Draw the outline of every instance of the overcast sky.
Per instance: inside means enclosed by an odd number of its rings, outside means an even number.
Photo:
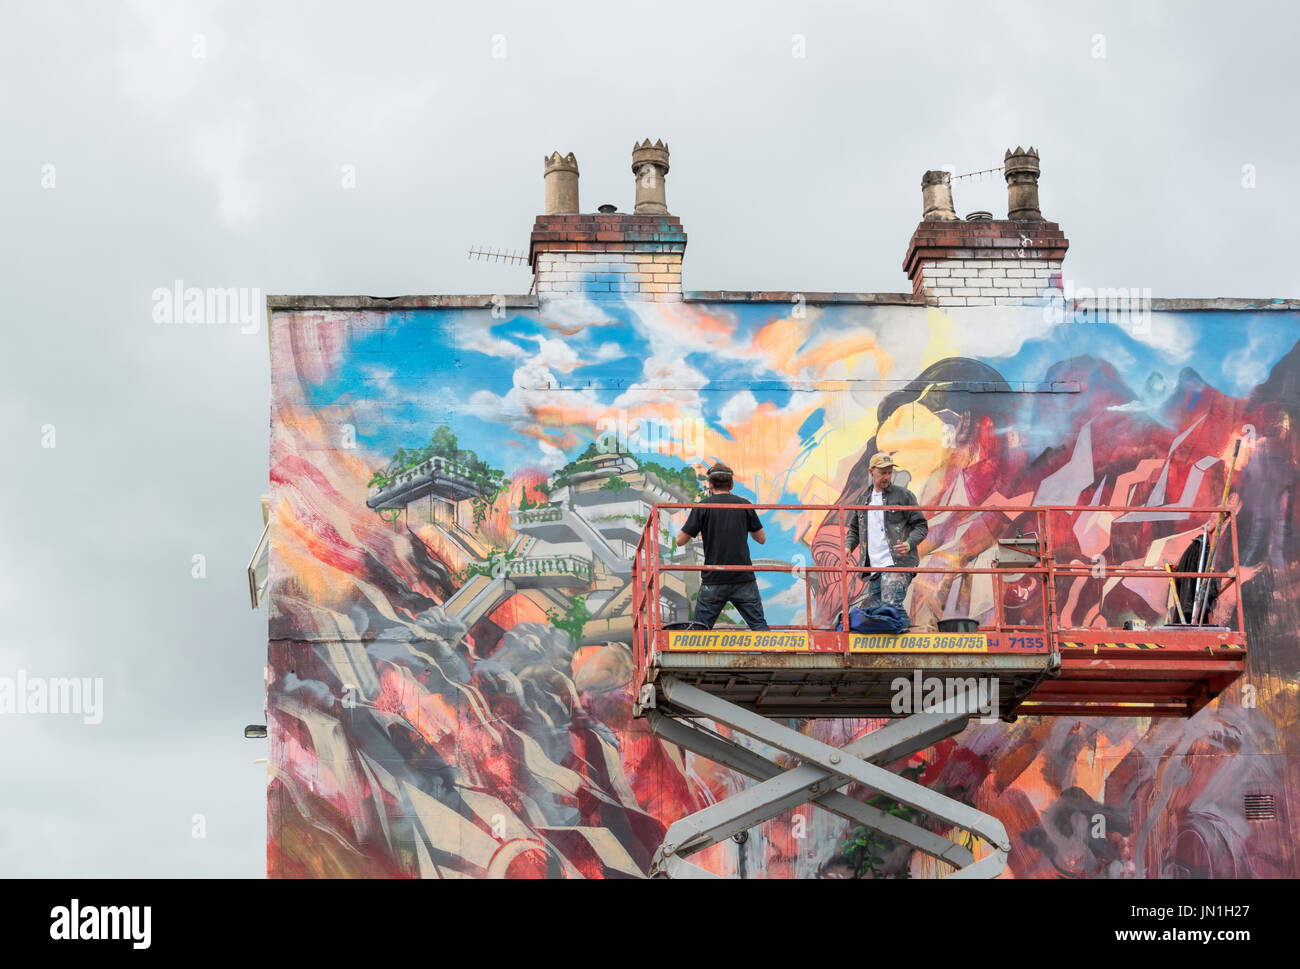
[[[633,204],[630,148],[640,138],[663,139],[672,151],[666,199],[690,236],[683,273],[685,288],[910,292],[900,261],[921,213],[921,173],[949,165],[959,173],[1000,166],[1005,148],[1032,144],[1042,152],[1041,209],[1071,240],[1064,273],[1079,286],[1150,288],[1154,297],[1300,297],[1295,221],[1300,137],[1294,45],[1300,18],[1293,3],[1106,3],[1072,10],[1046,3],[544,3],[46,3],[6,4],[0,36],[0,276],[4,284],[0,417],[9,459],[0,482],[0,675],[104,677],[103,723],[68,716],[0,714],[0,875],[263,875],[265,864],[265,742],[242,739],[243,725],[262,721],[267,612],[249,610],[244,569],[261,527],[258,498],[267,488],[268,357],[265,327],[155,325],[153,291],[174,285],[255,287],[263,294],[527,293],[528,268],[467,261],[470,245],[523,249],[543,204],[542,157],[557,148],[579,158],[582,210]],[[1000,176],[954,183],[956,209],[1006,215],[1006,184]],[[206,556],[206,579],[192,577],[194,555]]]

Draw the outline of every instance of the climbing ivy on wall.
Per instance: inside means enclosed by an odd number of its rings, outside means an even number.
[[[839,847],[839,857],[848,861],[859,878],[891,878],[885,867],[885,856],[898,847],[898,842],[873,830],[858,825]],[[920,812],[880,793],[864,802],[874,808],[912,823],[917,823]],[[925,762],[899,771],[901,777],[916,783],[926,767]],[[910,874],[905,868],[897,877],[910,878]]]
[[[546,613],[551,624],[567,633],[575,647],[580,643],[583,629],[587,621],[591,619],[591,614],[587,609],[584,595],[574,595],[569,598],[569,605],[563,612],[555,608],[548,609]]]

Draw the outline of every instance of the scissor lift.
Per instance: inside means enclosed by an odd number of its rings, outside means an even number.
[[[701,571],[706,567],[664,564],[659,549],[660,518],[694,504],[655,504],[641,536],[633,567],[634,716],[646,717],[652,730],[667,740],[755,779],[755,785],[671,824],[651,863],[651,877],[717,877],[685,858],[808,801],[953,866],[951,877],[995,877],[1004,870],[1011,843],[999,819],[888,770],[884,767],[964,730],[972,716],[1013,720],[1018,716],[1192,716],[1244,672],[1246,643],[1240,605],[1236,518],[1230,510],[1198,507],[1156,512],[1146,508],[1083,506],[980,507],[918,506],[925,514],[973,514],[995,534],[1031,517],[1032,537],[1001,540],[999,555],[1011,560],[990,567],[864,569],[850,564],[729,566],[728,571],[804,573],[822,578],[822,599],[815,607],[811,581],[805,582],[806,624],[756,632],[740,629],[665,628],[660,611],[660,582],[663,571]],[[1052,518],[1081,512],[1125,514],[1137,511],[1172,522],[1212,515],[1231,538],[1229,571],[1169,572],[1151,565],[1110,567],[1100,576],[1095,565],[1077,560],[1061,564],[1052,537]],[[965,634],[912,630],[899,635],[846,633],[831,628],[850,611],[850,576],[871,571],[989,575],[993,589],[993,621]],[[1231,590],[1232,626],[1165,625],[1147,629],[1059,627],[1057,583],[1083,577],[1101,581],[1157,580],[1167,589],[1170,578],[1221,581],[1220,596]],[[979,836],[992,850],[977,861],[969,847],[839,793],[854,782],[917,809],[939,823]],[[892,722],[837,749],[778,722],[790,718],[889,718]],[[1027,576],[1039,582],[1039,615],[1008,615],[1003,598],[1009,578]],[[698,721],[708,721],[778,749],[801,762],[793,769],[778,764]],[[759,504],[753,509],[851,513],[867,506]],[[943,684],[944,702],[925,699],[919,684]],[[914,707],[907,699],[909,679],[916,684]]]

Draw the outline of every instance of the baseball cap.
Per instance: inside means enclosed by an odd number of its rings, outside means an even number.
[[[883,452],[876,452],[869,461],[869,469],[875,469],[892,468],[896,466],[891,456]]]

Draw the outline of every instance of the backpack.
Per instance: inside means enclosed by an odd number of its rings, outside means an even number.
[[[850,608],[849,619],[850,631],[854,633],[882,633],[897,634],[907,631],[911,622],[906,614],[891,606],[881,604],[864,609],[857,607]],[[836,618],[835,631],[843,631],[843,614],[839,613]]]

